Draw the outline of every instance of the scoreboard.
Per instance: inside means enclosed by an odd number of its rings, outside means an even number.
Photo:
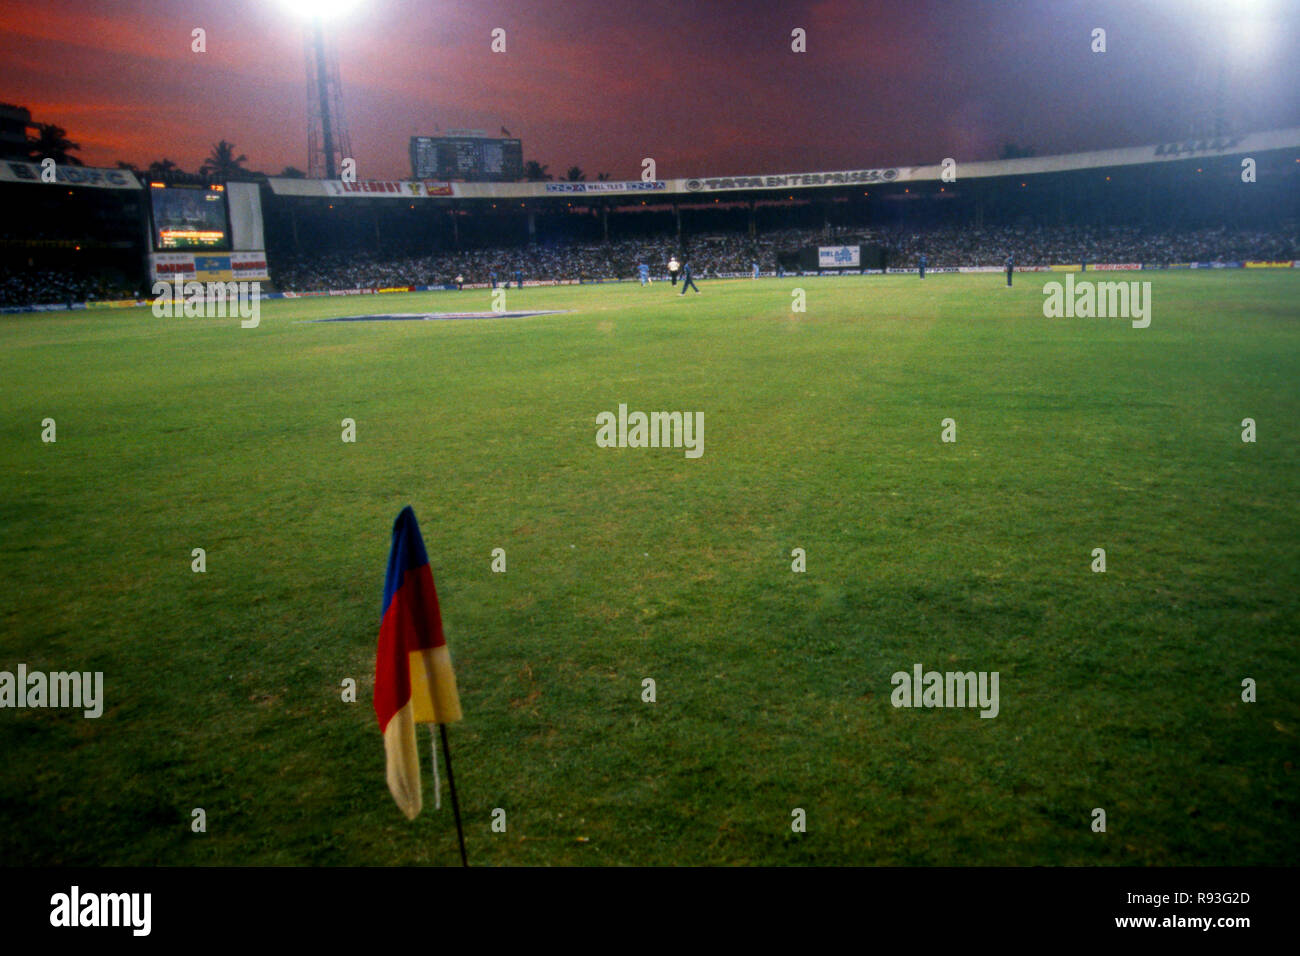
[[[523,177],[522,145],[519,139],[492,138],[484,136],[439,136],[435,137],[412,137],[410,141],[410,155],[413,179],[425,179],[471,181],[514,181]]]
[[[230,247],[228,213],[225,186],[218,184],[207,187],[168,185],[151,181],[149,190],[153,248],[158,252],[193,250],[228,251]]]

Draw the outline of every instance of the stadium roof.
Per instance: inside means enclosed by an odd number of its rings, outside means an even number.
[[[343,181],[271,177],[267,180],[274,194],[288,197],[321,198],[459,199],[506,200],[599,196],[687,197],[761,191],[781,191],[933,181],[941,180],[942,162],[928,165],[797,173],[757,174],[746,176],[680,178],[654,181],[588,182],[457,183],[414,180]],[[1259,154],[1277,150],[1300,149],[1300,127],[1232,136],[1198,139],[1136,147],[1048,156],[964,163],[956,157],[958,181],[1016,176],[1020,177],[1094,169],[1155,164],[1198,158]],[[65,185],[139,189],[139,182],[128,170],[59,166],[56,181]],[[41,183],[41,168],[38,164],[16,160],[1,160],[0,182]]]
[[[757,174],[748,176],[698,177],[652,181],[594,182],[453,183],[424,180],[395,180],[350,182],[271,177],[268,182],[276,195],[325,198],[346,197],[408,199],[414,198],[519,199],[572,196],[696,195],[763,190],[783,190],[936,181],[942,177],[942,162],[929,165],[801,173]],[[1203,157],[1243,155],[1300,147],[1300,127],[1286,129],[1134,147],[1060,155],[964,163],[956,157],[958,180],[1058,173],[1090,169],[1153,164]]]

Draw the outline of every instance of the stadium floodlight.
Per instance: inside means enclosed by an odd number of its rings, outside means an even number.
[[[1235,58],[1243,62],[1249,62],[1252,58],[1268,52],[1275,29],[1271,23],[1261,18],[1243,18],[1230,21],[1225,32],[1225,41]]]
[[[1225,4],[1220,0],[1187,0],[1178,4],[1179,10],[1196,29],[1198,52],[1195,61],[1196,79],[1203,105],[1193,113],[1187,132],[1192,137],[1229,135],[1234,124],[1229,122],[1228,93],[1230,75],[1237,76],[1267,68],[1272,58],[1275,35],[1284,30],[1278,20],[1279,6],[1276,0],[1246,0],[1233,4]]]
[[[1247,64],[1270,48],[1274,34],[1282,30],[1282,25],[1278,22],[1279,8],[1275,0],[1246,0],[1233,4],[1225,4],[1220,0],[1199,0],[1191,5],[1193,12],[1201,21],[1204,39],[1208,49],[1216,51],[1221,58],[1229,58],[1237,64]]]
[[[346,14],[359,5],[360,0],[279,0],[280,5],[293,15],[309,20],[316,19],[324,20],[335,19]]]
[[[284,9],[307,24],[306,55],[308,98],[308,170],[311,177],[333,179],[338,171],[338,163],[351,154],[351,143],[343,120],[341,88],[336,50],[324,23],[339,20],[360,5],[360,0],[278,0]]]

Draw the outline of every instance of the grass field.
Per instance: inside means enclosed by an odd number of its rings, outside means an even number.
[[[450,806],[431,811],[427,735],[421,734],[427,810],[407,824],[388,794],[370,693],[390,525],[403,504],[413,504],[428,544],[466,717],[450,730],[471,864],[1294,864],[1300,851],[1296,758],[1300,749],[1300,309],[1300,272],[1128,273],[1152,283],[1152,323],[1042,317],[1044,276],[954,275],[702,282],[703,295],[680,299],[662,284],[511,290],[510,309],[572,309],[562,316],[474,321],[304,324],[296,319],[388,311],[489,309],[487,291],[269,302],[253,331],[232,320],[156,319],[146,310],[0,318],[0,614],[0,669],[104,671],[105,713],[0,709],[0,860],[5,864],[458,864]],[[597,448],[595,416],[618,407],[704,412],[705,451]],[[891,707],[891,673],[925,669],[1000,672],[1000,713]],[[807,313],[791,313],[793,287],[807,290]],[[192,548],[206,548],[206,574],[191,572]],[[1241,702],[1245,677],[1258,681],[1258,703]],[[57,443],[41,442],[42,419],[56,419]],[[340,700],[346,677],[357,680],[359,703]],[[207,833],[190,831],[194,807],[207,811]],[[941,419],[952,417],[958,442],[940,442]],[[807,833],[791,832],[792,809],[807,811]],[[644,677],[657,681],[657,703],[641,702]],[[1258,442],[1241,441],[1244,417],[1257,421]],[[1091,831],[1094,807],[1107,810],[1107,832]],[[795,547],[807,551],[807,573],[790,570]],[[505,575],[489,568],[496,547],[508,553]],[[1106,549],[1107,573],[1091,572],[1095,547]],[[490,832],[495,807],[506,810],[507,832]],[[356,443],[341,442],[343,418],[356,420]]]

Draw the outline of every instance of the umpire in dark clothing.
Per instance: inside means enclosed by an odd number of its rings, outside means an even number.
[[[691,266],[688,260],[682,262],[681,271],[682,283],[679,295],[684,295],[688,287],[693,288],[697,294],[701,293],[697,285],[693,282]]]

